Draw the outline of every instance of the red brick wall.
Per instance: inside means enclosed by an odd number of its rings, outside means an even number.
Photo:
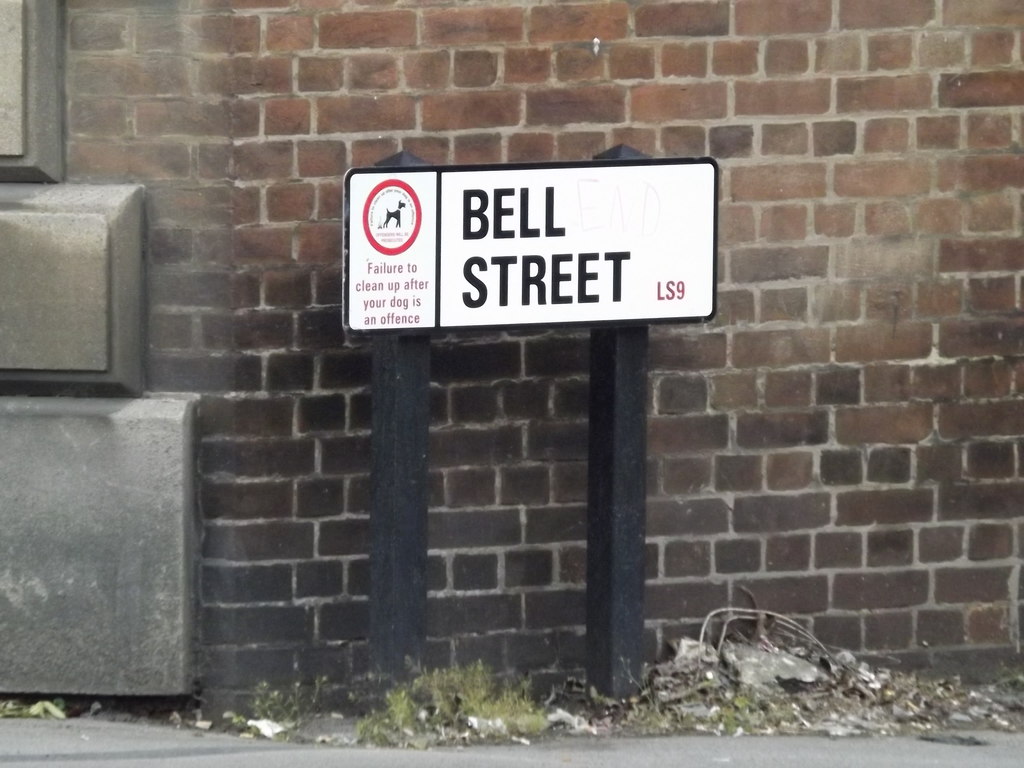
[[[347,338],[340,323],[341,175],[404,148],[433,163],[578,159],[623,142],[654,155],[712,155],[722,164],[720,317],[707,327],[661,327],[652,332],[648,544],[649,651],[749,588],[766,608],[806,615],[819,638],[857,650],[890,651],[921,659],[920,649],[1009,649],[1018,641],[1023,527],[1024,323],[1021,319],[1024,7],[1012,0],[699,0],[679,2],[468,3],[451,0],[68,0],[68,153],[73,181],[142,181],[148,188],[149,385],[152,390],[203,392],[200,506],[204,522],[201,623],[205,688],[224,693],[326,673],[341,687],[366,670],[368,353],[363,341]],[[499,668],[558,674],[581,666],[587,364],[584,334],[560,333],[440,339],[433,351],[430,663],[484,660]]]

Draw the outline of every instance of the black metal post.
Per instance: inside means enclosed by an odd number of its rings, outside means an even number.
[[[426,637],[427,499],[430,336],[394,333],[373,338],[372,388],[371,487],[372,496],[371,531],[370,639],[372,664],[378,673],[393,680],[401,679],[421,662]],[[399,167],[425,164],[419,158],[404,152],[377,163],[380,167]]]
[[[593,329],[590,336],[590,387],[588,480],[586,638],[588,682],[604,695],[622,698],[635,691],[640,681],[643,659],[645,560],[647,359],[649,334],[647,326]],[[618,147],[600,155],[596,159],[646,156],[628,147]]]

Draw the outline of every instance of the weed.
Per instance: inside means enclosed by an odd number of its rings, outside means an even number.
[[[520,738],[538,733],[547,726],[543,711],[530,698],[525,683],[515,686],[500,682],[486,666],[479,662],[470,666],[441,669],[423,674],[410,683],[392,690],[387,696],[384,708],[363,719],[357,726],[357,734],[361,742],[385,746],[424,746],[462,741],[510,738]]]

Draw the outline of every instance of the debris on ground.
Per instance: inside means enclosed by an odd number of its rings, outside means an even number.
[[[1024,730],[1024,684],[1015,692],[1008,685],[971,690],[955,678],[938,680],[910,673],[873,668],[847,651],[828,648],[796,620],[781,614],[757,609],[727,608],[711,612],[704,622],[698,640],[684,638],[675,643],[670,657],[650,668],[638,694],[624,701],[609,701],[571,680],[547,702],[569,712],[588,713],[587,724],[600,729],[642,733],[785,734],[820,734],[832,737],[909,734],[934,734],[959,729]],[[570,732],[586,732],[575,726]]]

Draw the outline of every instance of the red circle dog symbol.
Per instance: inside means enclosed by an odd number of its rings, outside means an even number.
[[[422,214],[420,202],[414,190],[406,183],[397,179],[389,179],[378,184],[371,192],[366,201],[363,212],[363,228],[369,243],[379,252],[386,255],[394,255],[402,253],[410,247],[416,239],[420,230]]]

